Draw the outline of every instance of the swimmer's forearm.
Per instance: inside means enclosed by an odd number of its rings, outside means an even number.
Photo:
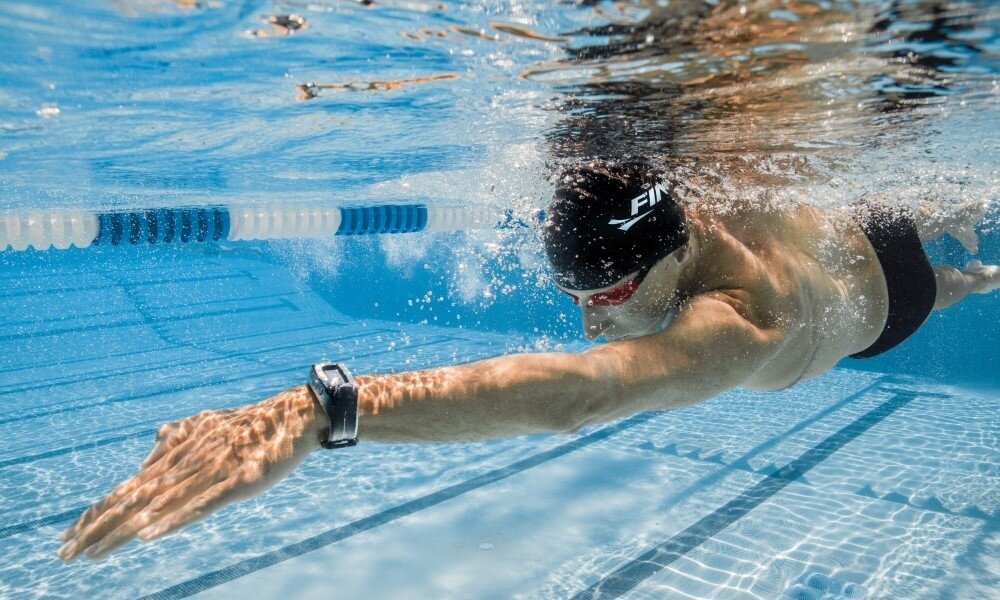
[[[581,427],[611,421],[643,411],[673,409],[701,402],[744,382],[772,357],[784,337],[778,329],[760,329],[741,317],[731,304],[709,296],[691,301],[666,332],[597,346],[583,353],[544,353],[511,355],[467,364],[389,375],[359,376],[359,437],[363,440],[393,442],[458,442],[490,439],[545,432],[573,432]]]
[[[360,413],[359,436],[364,440],[402,442],[452,442],[481,440],[545,432],[563,432],[572,431],[593,420],[614,390],[612,380],[601,366],[584,355],[561,353],[511,355],[462,365],[390,375],[358,377]]]

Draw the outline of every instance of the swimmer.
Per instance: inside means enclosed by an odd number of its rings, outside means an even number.
[[[846,356],[867,357],[887,351],[912,335],[933,309],[947,307],[974,293],[986,293],[1000,286],[1000,268],[973,261],[963,270],[929,264],[920,242],[951,233],[975,250],[974,224],[983,217],[985,205],[963,205],[954,211],[895,211],[872,204],[860,204],[843,215],[809,206],[766,207],[735,204],[722,210],[682,199],[684,189],[646,165],[595,164],[570,169],[560,178],[542,235],[556,285],[580,306],[586,338],[608,340],[581,353],[527,353],[420,371],[356,377],[361,442],[457,442],[548,432],[569,432],[643,411],[673,409],[698,403],[734,387],[776,391],[825,372]],[[311,388],[302,384],[259,403],[230,410],[209,410],[161,427],[140,472],[118,486],[65,530],[59,556],[67,562],[78,557],[101,558],[137,536],[146,541],[164,536],[231,503],[261,493],[279,481],[328,438],[332,421]]]

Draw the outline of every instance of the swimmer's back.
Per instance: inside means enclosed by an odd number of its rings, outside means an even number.
[[[886,319],[887,295],[885,283],[877,257],[860,228],[844,214],[802,205],[766,209],[737,204],[720,211],[699,207],[688,212],[708,263],[716,270],[707,278],[715,289],[732,289],[746,295],[751,317],[763,325],[779,326],[786,335],[780,352],[745,385],[756,389],[783,389],[802,379],[818,376],[846,356],[868,347],[878,338]]]

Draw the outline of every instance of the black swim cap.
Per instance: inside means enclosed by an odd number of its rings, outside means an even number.
[[[555,280],[562,287],[578,290],[593,290],[607,287],[636,271],[653,266],[656,262],[687,243],[689,234],[683,209],[674,196],[671,184],[648,165],[640,163],[617,165],[592,164],[569,169],[561,175],[544,224],[542,237]]]

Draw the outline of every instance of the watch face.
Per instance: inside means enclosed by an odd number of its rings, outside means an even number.
[[[337,386],[345,383],[345,378],[340,368],[336,365],[325,365],[321,367],[323,374],[327,380],[329,386]]]

